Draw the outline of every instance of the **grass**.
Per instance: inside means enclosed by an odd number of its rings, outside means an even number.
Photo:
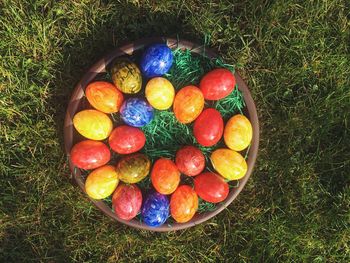
[[[347,0],[273,1],[262,0],[240,1],[87,1],[0,1],[0,221],[0,262],[139,262],[143,261],[198,262],[236,261],[249,262],[350,262],[350,189],[349,185],[350,157],[349,117],[350,113],[350,4]],[[86,69],[105,52],[123,43],[144,37],[159,35],[178,36],[203,43],[205,36],[211,35],[209,45],[220,52],[227,63],[234,65],[248,83],[258,108],[261,127],[261,143],[258,162],[252,177],[239,197],[224,211],[210,221],[185,231],[163,234],[134,230],[111,221],[94,208],[77,188],[69,184],[65,176],[68,172],[62,147],[62,132],[64,113],[71,91]]]

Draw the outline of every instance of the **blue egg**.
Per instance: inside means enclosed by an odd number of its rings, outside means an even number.
[[[145,77],[149,78],[161,76],[167,73],[171,67],[173,62],[173,55],[171,49],[165,44],[155,44],[148,47],[144,52],[141,58],[140,67],[141,71]]]
[[[144,126],[150,122],[153,119],[154,115],[154,110],[152,106],[146,101],[144,99],[136,98],[130,98],[126,100],[125,100],[120,109],[120,115],[122,119],[127,125],[135,127],[140,127]]]
[[[142,207],[141,214],[143,222],[149,226],[153,227],[157,227],[161,225],[166,221],[169,216],[169,201],[166,195],[161,194],[157,192],[153,192],[147,196],[144,202]]]

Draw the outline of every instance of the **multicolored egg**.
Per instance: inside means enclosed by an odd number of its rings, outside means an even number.
[[[159,193],[167,195],[173,193],[176,189],[178,186],[180,182],[180,173],[177,167],[174,162],[169,159],[164,158],[160,158],[154,163],[151,174],[151,180],[154,187]]]
[[[154,108],[160,110],[165,110],[171,107],[174,99],[175,94],[175,90],[171,82],[164,78],[160,77],[156,77],[149,80],[146,86],[145,91],[145,95],[148,101],[151,105]]]
[[[109,165],[105,165],[96,169],[89,174],[86,180],[85,185],[85,190],[89,197],[99,200],[99,199],[103,199],[109,196],[113,193],[117,186],[119,182],[118,175],[114,166]]]
[[[111,75],[113,82],[118,89],[124,93],[129,94],[134,94],[140,91],[142,86],[142,78],[141,73],[139,69],[136,64],[125,58],[121,58],[123,59],[118,59],[114,64],[111,69]]]
[[[221,114],[216,110],[212,108],[208,108],[203,111],[194,122],[193,133],[198,143],[204,146],[209,147],[215,145],[221,138],[223,133],[224,127],[224,123]]]
[[[175,161],[176,165],[181,173],[182,173],[189,176],[195,176],[199,174],[204,170],[205,166],[205,158],[202,152],[197,148],[193,146],[185,146],[183,147],[177,151]]]
[[[88,140],[84,140],[74,145],[71,150],[70,155],[71,160],[73,164],[79,168],[86,170],[93,169],[104,165],[108,163],[111,157],[110,149],[103,143],[98,141]]]
[[[173,62],[173,55],[171,49],[165,44],[154,44],[150,46],[143,52],[140,63],[140,68],[142,73],[145,77],[150,78],[154,77],[161,76],[167,73],[171,67]]]
[[[126,100],[125,100],[120,110],[120,115],[123,121],[128,125],[135,127],[140,127],[144,126],[150,122],[153,119],[154,115],[154,110],[149,103],[144,100],[140,98],[130,98]]]
[[[149,174],[151,163],[149,159],[146,155],[139,153],[135,153],[137,154],[132,154],[124,157],[119,161],[116,167],[116,170],[118,174],[120,180],[126,183],[136,183],[140,181],[146,177]]]
[[[84,110],[79,112],[74,116],[73,121],[74,126],[77,131],[83,136],[89,139],[94,140],[103,140],[107,138],[110,134],[114,125],[108,115],[99,111],[95,110]]]
[[[141,208],[142,202],[142,194],[139,188],[134,184],[128,184],[130,185],[123,184],[119,184],[113,195],[112,200],[112,206],[116,215],[120,218],[128,221],[132,219],[137,215]]]
[[[236,83],[235,77],[232,72],[223,68],[215,69],[207,73],[202,79],[199,86],[204,95],[205,100],[219,100],[227,96],[234,90]]]
[[[118,112],[121,106],[124,99],[123,94],[112,84],[108,82],[104,81],[97,81],[89,84],[86,89],[85,92],[87,99],[92,106],[96,109],[102,112],[107,113],[114,113]]]
[[[235,151],[228,149],[217,149],[212,153],[210,158],[213,166],[216,171],[221,175],[228,180],[237,180],[242,178],[246,174],[248,166],[245,160],[242,155]]]
[[[224,140],[228,148],[229,148],[236,151],[241,151],[248,147],[251,142],[253,134],[252,126],[250,122],[244,115],[238,114],[230,118],[225,127],[224,134]]]
[[[208,202],[215,203],[221,202],[225,200],[227,198],[229,191],[229,187],[228,185],[222,177],[214,173],[210,172],[206,172],[199,175],[194,178],[194,184],[195,190],[199,197]]]
[[[171,197],[170,204],[170,209],[171,215],[176,221],[180,223],[184,223],[190,221],[195,214],[198,209],[198,197],[196,193],[190,186],[186,185],[180,185],[172,195]]]
[[[139,128],[127,126],[128,125],[123,125],[118,127],[113,130],[109,137],[109,144],[113,151],[114,151],[120,154],[128,154],[136,152],[143,148],[144,145],[146,141],[146,138],[142,130],[139,129]]]
[[[173,107],[174,114],[178,121],[184,124],[190,123],[196,119],[202,111],[204,107],[204,98],[201,90],[194,86],[187,86],[178,91],[175,97]]]
[[[153,192],[148,195],[144,201],[141,212],[142,220],[145,224],[151,227],[156,227],[160,226],[165,223],[165,222],[169,216],[169,201],[166,195],[161,194],[157,192]]]

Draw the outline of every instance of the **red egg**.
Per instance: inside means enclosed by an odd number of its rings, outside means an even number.
[[[205,167],[205,158],[202,152],[197,148],[193,146],[185,146],[183,147],[177,151],[175,161],[176,165],[180,171],[182,173],[189,176],[195,176],[201,173]]]
[[[188,221],[192,219],[198,208],[198,197],[196,193],[190,186],[186,185],[180,185],[172,195],[171,197],[170,204],[170,209],[171,215],[177,222],[182,223],[188,222]]]
[[[122,184],[117,187],[114,193],[112,199],[112,204],[115,214],[120,218],[124,220],[130,220],[136,216],[140,210],[142,203],[142,194],[139,188],[134,184]]]
[[[232,72],[226,69],[220,68],[222,69],[215,69],[207,73],[202,79],[199,86],[203,93],[205,100],[218,100],[223,98],[230,94],[234,89],[236,84],[236,80]]]
[[[99,141],[85,140],[80,142],[73,146],[71,150],[70,157],[73,164],[79,168],[87,170],[92,169],[102,166],[108,163],[111,157],[110,151],[108,147],[103,143]]]
[[[196,193],[204,200],[208,202],[215,203],[221,202],[227,198],[229,191],[229,187],[228,185],[222,177],[214,173],[210,172],[205,172],[195,177],[194,181],[194,185]]]
[[[193,127],[193,132],[196,139],[198,143],[202,145],[207,147],[215,145],[221,138],[223,134],[224,124],[223,120],[220,113],[216,110],[212,108],[208,108],[202,112],[196,120]]]
[[[154,163],[153,168],[151,174],[151,180],[154,187],[159,193],[166,195],[170,194],[174,192],[178,186],[180,181],[180,173],[177,167],[174,162],[169,159],[164,158],[160,158]]]
[[[109,144],[113,151],[114,151],[120,154],[128,154],[136,152],[143,148],[144,144],[145,144],[146,138],[142,130],[139,129],[139,128],[123,125],[114,129],[111,134],[109,138]]]

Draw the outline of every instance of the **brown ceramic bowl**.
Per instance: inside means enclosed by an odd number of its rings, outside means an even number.
[[[70,151],[72,147],[80,138],[73,126],[72,120],[74,115],[86,106],[86,101],[84,98],[84,91],[87,85],[99,75],[106,72],[106,68],[115,58],[127,54],[131,55],[135,51],[143,48],[152,43],[165,43],[171,48],[179,47],[180,48],[188,49],[195,53],[204,54],[211,58],[219,57],[216,53],[208,48],[187,41],[170,38],[146,38],[123,46],[114,50],[102,58],[87,71],[76,86],[69,102],[66,114],[64,126],[64,134],[65,150],[68,157],[70,169],[72,173],[72,178],[84,193],[85,192],[84,181],[80,170],[71,163],[70,156]],[[195,215],[193,219],[186,223],[174,223],[170,225],[166,224],[156,228],[150,227],[136,219],[129,221],[119,219],[105,202],[91,199],[95,206],[112,219],[135,228],[161,232],[178,230],[188,228],[204,222],[215,216],[227,207],[238,195],[242,190],[251,174],[257,157],[259,142],[259,126],[256,108],[253,100],[247,86],[238,73],[236,71],[235,75],[239,90],[243,93],[246,106],[244,114],[250,119],[253,129],[253,138],[247,159],[248,169],[246,174],[239,182],[238,187],[231,190],[226,200],[218,205],[216,210]]]

